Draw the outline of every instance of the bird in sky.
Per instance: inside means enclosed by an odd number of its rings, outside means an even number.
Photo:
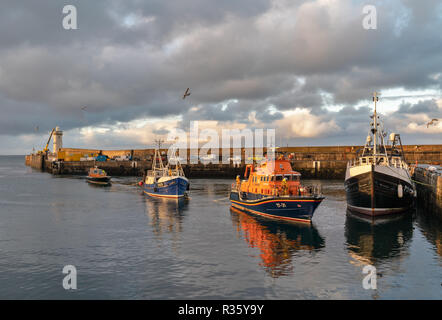
[[[428,122],[426,126],[427,126],[427,128],[431,125],[436,125],[439,120],[437,119],[433,119],[429,122]]]
[[[183,97],[184,100],[186,97],[190,96],[191,92],[190,94],[190,88],[187,88],[187,89],[184,94]]]
[[[86,111],[87,107],[85,106],[81,108],[83,111]]]

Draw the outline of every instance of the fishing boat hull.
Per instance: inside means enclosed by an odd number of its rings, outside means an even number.
[[[98,185],[103,186],[107,186],[111,184],[111,178],[109,177],[92,177],[88,176],[86,179],[86,181],[90,184]]]
[[[173,178],[168,180],[153,184],[144,184],[143,188],[145,193],[150,196],[154,197],[167,198],[181,198],[185,196],[189,188],[189,181],[184,177],[179,177]]]
[[[274,197],[263,197],[259,199],[245,200],[241,198],[238,192],[232,191],[230,194],[230,199],[232,207],[250,213],[269,218],[281,220],[303,222],[311,222],[314,212],[324,198],[320,196],[296,196]]]
[[[352,211],[371,216],[378,216],[405,212],[411,208],[414,204],[415,193],[412,183],[405,174],[404,169],[382,166],[369,165],[365,167],[356,168],[355,173],[351,174],[348,169],[346,179],[344,184],[346,193],[348,209]]]

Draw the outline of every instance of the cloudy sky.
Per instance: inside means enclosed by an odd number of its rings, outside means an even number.
[[[165,137],[172,128],[188,128],[191,120],[199,120],[202,128],[276,128],[276,144],[305,145],[362,145],[368,130],[372,91],[376,90],[382,93],[379,110],[384,116],[386,129],[400,133],[405,144],[421,144],[442,143],[442,4],[439,0],[346,1],[330,0],[307,1],[293,0],[141,0],[108,1],[72,0],[60,1],[46,0],[32,1],[0,0],[0,154],[23,154],[43,147],[50,131],[56,125],[64,130],[64,146],[70,147],[117,148],[140,148],[152,146],[154,138]],[[76,6],[78,30],[63,29],[63,7],[68,4]],[[377,8],[377,30],[363,29],[363,7],[369,3]],[[441,119],[439,123],[427,128],[426,123],[434,118]],[[182,96],[188,86],[192,94],[183,101]]]

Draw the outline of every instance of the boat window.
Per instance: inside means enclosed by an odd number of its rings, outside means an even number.
[[[283,176],[278,175],[277,177],[276,175],[276,181],[282,181],[283,180]]]

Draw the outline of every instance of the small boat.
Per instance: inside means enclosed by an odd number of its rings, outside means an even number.
[[[160,149],[156,149],[152,167],[152,170],[148,170],[143,181],[140,184],[146,194],[153,197],[168,198],[172,198],[176,199],[181,198],[188,198],[189,182],[184,173],[178,157],[177,158],[174,151],[173,155],[166,166],[164,166],[159,150]]]
[[[107,174],[104,170],[100,169],[96,166],[95,167],[90,169],[88,175],[86,179],[88,183],[98,185],[106,186],[111,184],[111,177],[107,175]]]
[[[361,154],[357,154],[357,158],[347,164],[346,174],[344,183],[347,201],[348,210],[373,217],[383,215],[405,212],[413,206],[416,195],[416,187],[410,176],[409,168],[405,159],[400,135],[392,132],[386,142],[387,133],[384,130],[376,110],[376,103],[378,99],[376,91],[373,96],[374,106],[374,111],[372,117],[371,127]]]
[[[283,154],[277,159],[269,160],[265,160],[258,165],[252,164],[246,166],[245,172],[244,176],[246,180],[240,180],[238,175],[236,184],[232,184],[232,188],[230,194],[230,199],[232,207],[250,213],[265,217],[288,221],[311,222],[314,212],[324,198],[321,193],[319,186],[302,186],[300,180],[301,174],[293,170],[289,160],[284,159]]]

